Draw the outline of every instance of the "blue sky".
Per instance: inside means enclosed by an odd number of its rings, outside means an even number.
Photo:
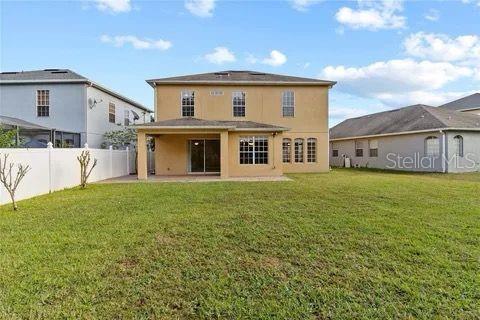
[[[331,123],[335,124],[345,118],[416,103],[436,105],[480,90],[480,0],[450,1],[358,1],[354,2],[305,0],[279,1],[223,1],[203,0],[169,1],[98,0],[94,1],[0,1],[0,70],[13,71],[52,68],[68,68],[151,107],[153,103],[153,90],[145,83],[145,79],[220,70],[244,69],[328,79],[338,81],[331,94]]]

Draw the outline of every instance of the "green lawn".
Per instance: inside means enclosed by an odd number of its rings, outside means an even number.
[[[10,319],[21,318],[191,318],[312,319],[379,318],[443,318],[480,319],[480,174],[449,175],[390,173],[359,170],[337,170],[327,174],[291,175],[292,182],[235,182],[90,185],[87,190],[73,189],[19,202],[19,212],[11,212],[9,206],[0,207],[0,318]]]

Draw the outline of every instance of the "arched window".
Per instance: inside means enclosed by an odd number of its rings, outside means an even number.
[[[290,163],[291,161],[291,139],[289,138],[284,138],[283,141],[282,146],[283,144],[283,162],[286,163]]]
[[[303,163],[304,161],[304,139],[298,138],[294,140],[295,148],[295,162],[298,163]]]
[[[439,140],[438,138],[434,136],[430,136],[425,139],[425,152],[426,156],[439,156],[440,154],[440,147]]]
[[[307,162],[312,163],[316,162],[317,154],[317,139],[315,138],[308,138],[307,141]]]
[[[455,155],[459,157],[463,157],[464,155],[464,146],[463,137],[460,135],[458,135],[454,137],[454,147]]]

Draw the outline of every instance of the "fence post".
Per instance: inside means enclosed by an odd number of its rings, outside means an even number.
[[[126,157],[127,161],[126,159],[127,175],[131,174],[130,173],[129,162],[130,161],[129,158],[130,158],[129,155],[129,147],[127,146],[125,150],[126,150]]]
[[[49,170],[48,168],[49,182],[49,193],[53,192],[52,191],[52,185],[53,169],[54,171],[52,160],[53,144],[50,140],[47,144],[48,156],[48,164]]]
[[[113,147],[114,146],[110,145],[109,148],[110,170],[110,174],[109,178],[113,178]]]

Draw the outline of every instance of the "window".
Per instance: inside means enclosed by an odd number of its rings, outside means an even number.
[[[316,153],[317,147],[316,149],[317,143],[317,139],[315,138],[308,138],[307,141],[307,162],[309,163],[313,163],[317,161],[316,158]]]
[[[296,139],[294,140],[295,156],[295,162],[298,163],[303,163],[304,161],[304,140],[302,139]]]
[[[49,115],[49,90],[37,90],[37,116],[40,117],[48,117]]]
[[[369,156],[372,157],[378,157],[378,140],[369,140]]]
[[[293,91],[284,91],[282,97],[282,107],[283,117],[293,117],[294,115],[295,100],[294,93]]]
[[[464,157],[464,146],[463,137],[460,135],[458,135],[454,137],[454,144],[455,152],[455,156],[460,157]]]
[[[364,149],[363,142],[361,141],[356,141],[355,144],[355,148],[356,152],[355,150],[356,157],[363,157],[363,147]]]
[[[109,103],[109,122],[111,123],[115,123],[115,104],[113,103]]]
[[[182,112],[182,116],[185,117],[193,117],[194,115],[194,91],[184,90],[186,91],[182,91],[181,96]]]
[[[334,157],[338,157],[339,153],[337,149],[333,149],[332,152],[332,156]]]
[[[425,140],[425,154],[428,156],[439,156],[440,152],[439,148],[440,150],[439,140],[437,137],[431,136],[432,137],[427,137]]]
[[[286,163],[290,163],[291,161],[291,139],[287,138],[284,138],[282,143],[283,149],[283,153],[282,151],[283,157],[283,162]]]
[[[246,104],[245,97],[246,96],[245,92],[233,92],[232,95],[233,117],[245,117],[245,108]]]
[[[129,126],[130,124],[130,114],[129,110],[124,110],[124,124],[125,126]]]
[[[240,164],[268,164],[268,137],[264,136],[251,136],[247,137],[240,137]]]

